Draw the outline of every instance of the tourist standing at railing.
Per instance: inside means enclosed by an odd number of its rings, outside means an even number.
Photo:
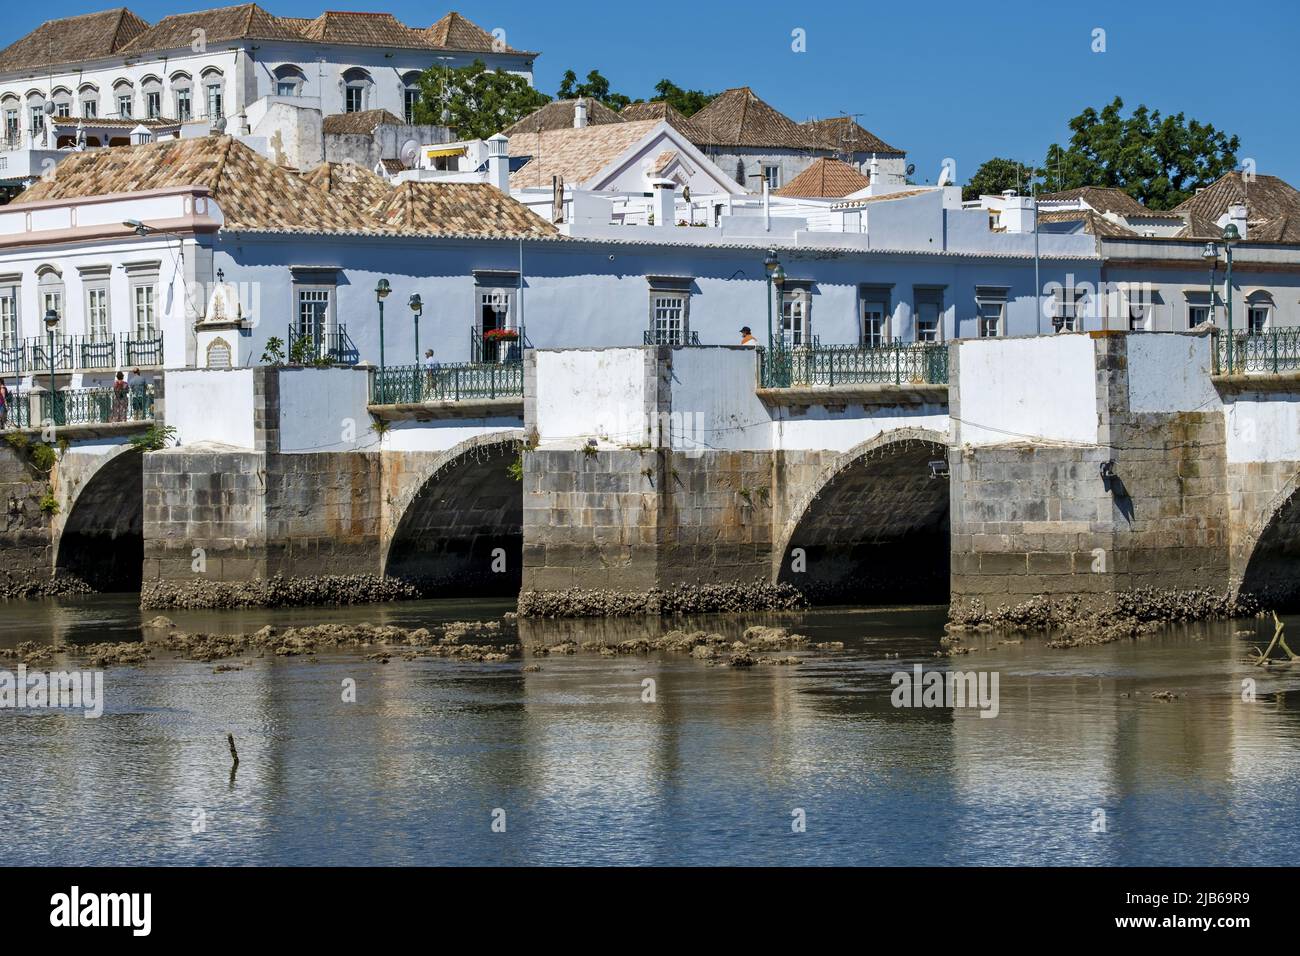
[[[127,408],[128,387],[123,372],[118,371],[112,389],[112,406],[110,416],[110,422],[122,422],[126,420]]]
[[[145,407],[147,386],[144,378],[139,368],[135,367],[130,372],[127,379],[128,393],[130,397],[131,409],[131,420],[141,420],[145,418]]]
[[[439,368],[439,364],[435,357],[433,349],[426,350],[423,360],[425,383],[425,391],[428,392],[434,389],[436,374]]]
[[[3,379],[0,379],[0,429],[6,428],[9,411],[10,399],[10,392]]]

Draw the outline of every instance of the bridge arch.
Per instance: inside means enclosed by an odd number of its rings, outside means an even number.
[[[55,523],[54,570],[56,575],[74,576],[99,591],[139,591],[142,579],[143,557],[143,451],[127,443],[101,455],[65,453],[57,469],[61,513]]]
[[[1235,551],[1234,566],[1241,569],[1235,582],[1237,593],[1253,595],[1279,605],[1290,607],[1300,606],[1300,471],[1290,476],[1247,529]]]
[[[861,601],[876,603],[947,602],[950,565],[949,519],[949,483],[946,476],[931,477],[930,461],[948,460],[947,435],[932,429],[911,427],[887,431],[862,443],[831,461],[797,500],[777,538],[773,554],[781,561],[776,578],[799,587],[813,600],[822,602]]]
[[[517,595],[522,581],[523,527],[523,483],[509,472],[524,439],[521,428],[472,437],[433,457],[391,504],[391,531],[384,549],[383,566],[385,575],[410,582],[432,594],[459,595]]]

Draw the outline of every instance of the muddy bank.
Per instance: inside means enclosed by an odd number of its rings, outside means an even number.
[[[1103,644],[1152,632],[1165,624],[1253,616],[1261,612],[1259,601],[1248,595],[1230,595],[1206,589],[1178,590],[1143,588],[1116,593],[1103,605],[1088,604],[1076,597],[1057,600],[1043,595],[1015,605],[1002,605],[990,610],[979,600],[953,606],[949,612],[948,636],[941,643],[941,654],[969,653],[971,649],[962,644],[961,633],[990,631],[1043,632],[1048,639],[1048,646],[1065,648],[1089,644]]]
[[[803,609],[807,606],[807,600],[800,591],[789,585],[757,581],[746,583],[695,585],[681,585],[667,590],[653,589],[647,592],[633,592],[599,589],[571,589],[549,592],[525,591],[519,597],[519,616],[527,618],[561,618],[659,616]]]
[[[223,609],[257,607],[279,607],[364,604],[416,599],[423,596],[419,589],[407,583],[374,575],[355,575],[302,578],[274,577],[263,581],[245,582],[218,582],[198,578],[182,583],[153,581],[143,583],[140,607],[149,610],[190,609]]]
[[[714,632],[672,630],[660,637],[635,638],[615,643],[600,641],[566,641],[556,644],[534,643],[528,645],[529,654],[535,656],[565,656],[582,652],[599,654],[603,656],[641,655],[657,652],[686,654],[709,665],[744,667],[759,665],[798,665],[801,659],[795,656],[773,657],[762,652],[793,649],[828,651],[843,650],[843,642],[812,643],[807,636],[791,633],[787,628],[756,625],[746,629],[739,640]]]
[[[0,573],[0,600],[41,598],[88,594],[94,593],[94,589],[81,579],[71,574],[61,573],[54,576],[41,573],[9,572]]]

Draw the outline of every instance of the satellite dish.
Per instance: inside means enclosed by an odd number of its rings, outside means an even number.
[[[225,132],[227,123],[225,117],[220,117],[213,123],[212,128],[216,133],[221,134]]]
[[[56,109],[55,104],[51,101],[46,101],[43,106],[43,112],[47,115],[53,115]]]
[[[415,139],[408,139],[402,146],[399,152],[399,158],[405,168],[410,169],[415,167],[419,156],[420,145]]]
[[[910,177],[915,173],[915,164],[910,163],[906,165],[905,174]]]

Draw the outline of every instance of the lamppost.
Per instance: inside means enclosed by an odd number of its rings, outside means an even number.
[[[1213,242],[1207,242],[1202,254],[1203,258],[1208,260],[1210,268],[1209,275],[1209,320],[1211,324],[1215,324],[1215,281],[1217,262],[1217,248]]]
[[[50,417],[52,422],[57,425],[62,423],[55,382],[54,333],[59,324],[60,318],[58,312],[52,308],[46,311],[44,321],[47,328],[48,343],[47,348],[49,367]]]
[[[414,334],[416,357],[416,365],[420,365],[419,332],[419,321],[422,314],[422,301],[419,293],[413,293],[409,299],[408,304],[413,313],[414,323]]]
[[[1228,343],[1226,352],[1228,370],[1230,374],[1234,369],[1233,289],[1232,282],[1233,244],[1240,239],[1239,231],[1235,224],[1229,223],[1223,228],[1222,239],[1226,262],[1225,285],[1225,297]],[[1217,261],[1217,248],[1213,242],[1207,244],[1203,254],[1207,258],[1213,256]],[[1213,287],[1211,287],[1211,308],[1213,308]]]
[[[380,366],[379,377],[380,387],[378,391],[382,405],[385,396],[387,383],[385,373],[384,314],[384,299],[391,293],[391,283],[385,278],[380,278],[375,291],[378,306],[379,318],[379,328]]]

